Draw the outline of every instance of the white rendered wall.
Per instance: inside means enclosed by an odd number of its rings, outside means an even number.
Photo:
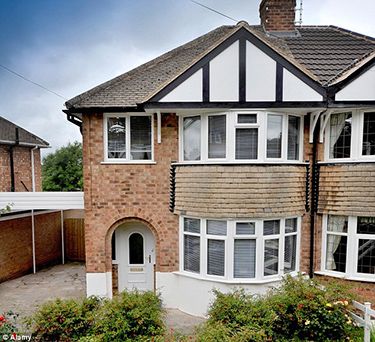
[[[351,100],[355,101],[356,100],[375,100],[375,66],[366,72],[350,83],[347,86],[337,93],[335,99],[339,101]]]
[[[202,69],[200,69],[192,75],[182,83],[160,100],[160,102],[202,102],[203,85],[202,82]]]
[[[213,289],[216,289],[222,292],[228,292],[240,286],[250,293],[255,294],[264,294],[270,287],[275,286],[278,282],[255,284],[250,285],[228,284],[194,278],[175,273],[157,272],[156,275],[156,280],[157,288],[161,295],[163,301],[163,305],[168,308],[175,308],[192,315],[204,317],[206,316],[209,305],[214,299]]]
[[[275,101],[276,93],[276,62],[248,41],[246,43],[246,101]]]
[[[230,46],[209,62],[210,72],[210,102],[233,101],[239,101],[239,42],[237,41]]]
[[[309,86],[284,68],[283,81],[283,101],[322,101],[323,97]]]
[[[112,298],[112,274],[110,271],[105,273],[86,273],[86,291],[87,297],[92,296],[92,295],[101,297]]]

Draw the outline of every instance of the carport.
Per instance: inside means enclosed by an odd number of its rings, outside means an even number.
[[[0,192],[0,208],[11,207],[11,211],[0,217],[0,230],[2,222],[9,220],[20,219],[26,215],[31,216],[31,233],[32,261],[33,273],[36,273],[36,255],[35,232],[35,216],[42,212],[47,213],[56,212],[60,211],[61,246],[61,252],[62,264],[65,264],[64,231],[64,211],[75,209],[83,210],[84,208],[83,192]]]

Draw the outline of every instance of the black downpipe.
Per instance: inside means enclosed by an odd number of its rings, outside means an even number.
[[[310,279],[314,277],[314,258],[315,236],[315,216],[317,209],[318,198],[319,194],[318,183],[319,172],[318,171],[317,156],[319,133],[318,122],[314,129],[313,136],[312,164],[312,169],[311,167],[312,173],[311,201],[310,220],[310,256],[309,275]]]
[[[14,165],[14,161],[13,146],[10,146],[9,149],[10,167],[10,174],[11,186],[10,190],[11,192],[15,192],[15,180]]]

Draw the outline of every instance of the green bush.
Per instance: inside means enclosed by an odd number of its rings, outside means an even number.
[[[90,297],[79,301],[71,299],[66,300],[56,299],[58,300],[48,302],[41,306],[37,312],[27,320],[28,325],[32,332],[32,336],[35,341],[68,341],[77,340],[82,336],[87,335],[92,328],[95,321],[95,312],[99,307],[101,303],[100,299],[94,297]]]
[[[160,298],[152,292],[123,292],[118,296],[111,300],[105,301],[103,305],[97,312],[98,319],[93,327],[92,334],[97,337],[102,341],[148,341],[151,339],[164,334],[165,330],[164,324],[162,318],[162,308]]]
[[[45,304],[29,319],[28,323],[35,341],[75,341],[88,342],[111,341],[148,341],[152,339],[156,341],[162,341],[161,337],[165,331],[162,315],[161,299],[152,292],[124,292],[110,300],[101,300],[95,297],[91,297],[80,301],[74,300],[63,300],[59,299]]]
[[[198,341],[292,341],[338,341],[357,338],[359,330],[355,327],[347,312],[351,298],[347,289],[333,282],[324,286],[324,287],[314,280],[307,279],[301,276],[293,278],[287,275],[280,287],[270,290],[265,296],[254,296],[246,294],[244,290],[237,290],[226,295],[215,290],[216,299],[212,304],[209,311],[209,318],[205,325],[197,331]]]

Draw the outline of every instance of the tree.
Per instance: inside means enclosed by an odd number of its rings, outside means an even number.
[[[49,154],[43,158],[42,173],[43,178],[42,183],[43,191],[80,191],[83,189],[82,166],[82,144],[76,141],[58,149],[53,153]]]

